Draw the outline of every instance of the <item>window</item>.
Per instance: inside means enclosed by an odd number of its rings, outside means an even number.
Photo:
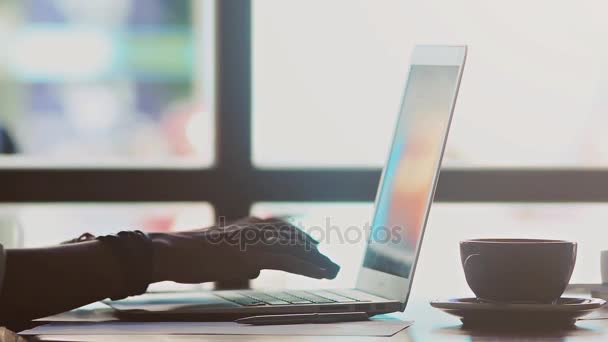
[[[608,139],[602,128],[606,126],[608,68],[605,57],[608,50],[600,43],[608,32],[603,15],[608,7],[604,1],[572,2],[536,1],[532,4],[515,1],[496,5],[483,1],[456,2],[447,0],[416,2],[394,0],[384,1],[381,6],[374,0],[300,1],[263,0],[254,2],[253,49],[253,161],[258,166],[268,168],[379,167],[383,164],[401,98],[412,48],[416,44],[468,44],[469,52],[446,154],[445,167],[605,167],[608,163]]]
[[[469,52],[441,175],[436,201],[461,203],[441,203],[434,206],[421,262],[435,273],[450,275],[445,280],[463,279],[458,261],[457,241],[470,237],[555,237],[579,241],[579,262],[572,281],[599,282],[599,250],[608,249],[596,239],[606,236],[602,228],[605,204],[587,203],[608,201],[608,174],[602,169],[608,164],[608,142],[604,131],[608,97],[606,48],[597,44],[608,31],[602,16],[608,6],[601,1],[559,4],[541,0],[533,3],[511,2],[492,5],[484,1],[453,2],[444,0],[417,2],[390,0],[379,3],[372,0],[309,1],[253,0],[252,46],[252,162],[258,168],[277,175],[314,174],[313,185],[322,183],[333,192],[343,192],[328,201],[371,200],[373,197],[357,196],[345,190],[369,186],[367,193],[375,193],[375,185],[364,181],[372,176],[366,170],[377,169],[384,163],[408,70],[409,59],[414,44],[468,44]],[[421,275],[417,280],[419,288],[437,289],[440,283],[432,275]],[[317,193],[316,200],[328,200],[322,187],[301,190],[307,193]],[[285,203],[274,203],[265,209],[284,214]],[[297,277],[283,276],[287,284],[311,284]],[[321,205],[315,202],[314,194],[306,197],[311,202],[299,203],[302,209]],[[360,253],[356,246],[349,250],[354,261]],[[440,266],[431,255],[443,254]],[[336,209],[333,204],[326,207],[325,216]],[[546,202],[582,202],[577,204],[548,204]],[[468,290],[464,283],[453,291]],[[328,175],[343,175],[330,180]],[[293,198],[298,192],[290,188]]]
[[[206,203],[181,202],[159,203],[69,203],[38,203],[4,204],[0,205],[0,239],[5,247],[38,247],[73,239],[86,232],[96,235],[110,234],[120,230],[137,229],[149,232],[167,232],[212,225],[214,221],[214,214],[212,206]]]
[[[581,256],[593,268],[593,254],[602,247],[593,238],[604,220],[604,205],[590,202],[608,202],[607,141],[602,131],[605,102],[605,49],[596,43],[606,34],[604,2],[574,3],[526,3],[524,12],[516,2],[490,6],[481,0],[458,3],[436,0],[417,2],[361,0],[188,0],[81,1],[77,0],[12,0],[0,4],[0,41],[8,43],[13,34],[26,34],[21,50],[55,42],[53,46],[85,46],[107,52],[89,60],[84,52],[49,51],[48,56],[73,62],[74,68],[41,58],[8,59],[20,49],[11,49],[0,58],[0,125],[10,129],[22,154],[3,158],[0,170],[0,202],[12,205],[72,205],[153,204],[151,212],[183,203],[205,204],[216,215],[233,219],[253,213],[290,213],[304,210],[317,220],[331,212],[339,213],[341,226],[350,223],[349,215],[370,213],[406,76],[409,54],[414,43],[468,43],[470,52],[440,181],[427,245],[442,249],[441,238],[446,231],[451,240],[472,236],[551,235],[581,240],[586,249]],[[180,139],[173,141],[163,127],[170,120],[178,121]],[[594,270],[577,268],[576,280],[596,281]],[[67,127],[52,128],[64,120],[75,120],[69,133],[61,134]],[[169,148],[175,141],[188,142],[183,150]],[[566,230],[584,221],[585,233],[580,230]],[[342,281],[350,281],[354,274],[346,271]],[[137,96],[148,96],[149,102],[136,102]],[[142,130],[145,140],[132,133]],[[87,132],[106,133],[101,138]]]
[[[10,166],[36,164],[62,166],[128,166],[134,164],[185,166],[208,166],[213,163],[214,119],[207,87],[211,86],[212,53],[205,29],[209,20],[202,0],[131,0],[125,1],[16,0],[4,1],[0,8],[3,24],[0,28],[0,41],[5,50],[0,61],[0,125],[9,135],[20,157],[2,160]],[[5,142],[5,152],[11,151]]]

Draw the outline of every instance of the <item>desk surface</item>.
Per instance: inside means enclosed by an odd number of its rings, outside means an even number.
[[[227,335],[196,335],[192,336],[184,335],[160,336],[155,337],[149,336],[124,335],[84,336],[39,336],[39,340],[48,341],[187,341],[238,341],[242,340],[279,341],[330,341],[334,342],[349,341],[423,341],[452,342],[465,341],[469,342],[502,341],[608,341],[608,320],[594,320],[580,321],[575,328],[558,331],[525,332],[519,331],[490,331],[470,330],[462,327],[459,320],[430,307],[426,301],[415,301],[404,313],[394,314],[399,318],[405,320],[415,320],[414,325],[391,337],[358,337],[346,336],[342,337],[330,336],[295,336],[286,338],[285,336],[249,336]]]

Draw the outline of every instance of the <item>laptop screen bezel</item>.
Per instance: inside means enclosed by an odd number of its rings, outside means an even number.
[[[386,159],[375,200],[375,211],[377,211],[388,163],[395,140],[399,122],[404,107],[409,81],[409,74],[413,66],[458,66],[458,72],[455,90],[451,104],[446,133],[443,135],[438,163],[432,182],[432,188],[429,195],[422,224],[420,236],[417,243],[413,266],[408,278],[398,276],[367,267],[361,266],[357,280],[356,288],[363,291],[390,299],[396,299],[400,301],[402,310],[404,310],[408,300],[416,268],[432,202],[435,192],[438,178],[456,101],[460,85],[467,52],[467,46],[415,46],[411,57],[410,66],[399,112],[396,121],[396,125],[391,142],[391,148]],[[378,213],[374,212],[374,221]],[[368,243],[372,239],[368,237]]]

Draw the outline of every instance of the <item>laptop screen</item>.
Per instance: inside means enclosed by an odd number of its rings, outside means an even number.
[[[460,69],[459,65],[412,65],[410,71],[400,115],[376,204],[376,210],[372,226],[372,231],[363,263],[364,267],[404,278],[409,278],[417,256],[417,250],[431,200],[436,176],[440,165],[444,143],[450,121],[453,104],[459,83]]]

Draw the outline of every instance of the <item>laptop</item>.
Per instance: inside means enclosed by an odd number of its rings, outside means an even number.
[[[385,165],[377,194],[371,232],[355,287],[346,289],[296,290],[242,290],[172,293],[152,293],[107,303],[122,314],[205,315],[240,317],[267,314],[284,314],[334,312],[366,312],[369,316],[404,310],[408,299],[428,215],[433,198],[452,115],[456,100],[467,51],[466,46],[416,46],[413,52],[407,81],[388,159]]]

